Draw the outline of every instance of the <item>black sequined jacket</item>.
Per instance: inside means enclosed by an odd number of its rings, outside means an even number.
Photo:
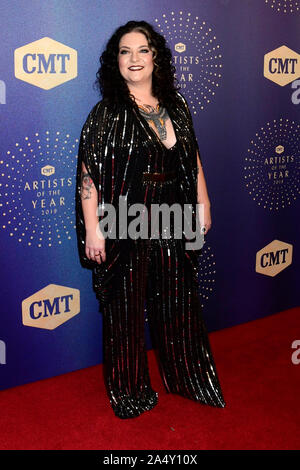
[[[119,195],[126,196],[128,205],[135,203],[135,182],[142,178],[142,174],[145,169],[143,165],[147,160],[146,156],[147,152],[153,152],[157,146],[163,145],[156,134],[145,119],[133,105],[124,104],[116,108],[107,104],[102,100],[95,105],[89,114],[82,129],[79,146],[76,182],[76,226],[79,256],[82,266],[93,269],[97,263],[88,259],[85,253],[85,227],[80,195],[82,162],[84,162],[98,192],[98,206],[103,207],[107,202],[113,205],[118,213]],[[190,204],[192,208],[193,219],[193,229],[195,229],[197,194],[197,150],[202,164],[198,145],[194,130],[192,118],[187,102],[183,95],[177,91],[177,104],[167,109],[173,124],[177,139],[181,141],[183,150],[180,154],[180,168],[178,177],[180,182],[181,193],[180,197],[182,204]],[[123,248],[121,248],[120,240],[106,238],[106,255],[107,259],[118,256],[121,249],[123,258],[128,252],[122,240]],[[189,250],[187,256],[196,270],[198,262],[198,256],[201,250]]]

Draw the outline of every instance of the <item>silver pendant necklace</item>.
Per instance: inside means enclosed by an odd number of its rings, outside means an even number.
[[[142,105],[138,105],[140,112],[145,119],[150,123],[152,122],[156,128],[161,139],[162,140],[166,140],[167,136],[166,125],[165,126],[166,121],[169,117],[168,113],[165,107],[161,107],[158,103],[155,108],[154,106],[144,104]]]

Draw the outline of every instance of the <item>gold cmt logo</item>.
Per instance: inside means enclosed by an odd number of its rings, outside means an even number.
[[[281,86],[285,86],[300,77],[300,55],[295,52],[286,46],[282,46],[264,55],[264,76],[268,79]]]
[[[41,170],[41,174],[47,176],[53,175],[55,172],[55,167],[50,165],[48,165],[44,166]]]
[[[292,245],[278,240],[275,240],[257,252],[256,259],[256,272],[269,276],[273,277],[286,268],[292,263],[292,255],[293,247]]]
[[[43,38],[16,49],[14,54],[15,60],[15,74],[16,78],[48,91],[53,88],[77,77],[77,51],[67,46],[48,37]]]
[[[285,146],[279,145],[275,148],[275,152],[278,154],[282,154],[284,151],[284,147]]]
[[[175,44],[174,48],[176,52],[177,52],[181,53],[186,51],[186,45],[184,43],[180,42],[180,43]]]
[[[45,329],[52,330],[66,322],[72,318],[80,312],[80,290],[58,285],[51,284],[22,301],[22,315],[23,325]]]

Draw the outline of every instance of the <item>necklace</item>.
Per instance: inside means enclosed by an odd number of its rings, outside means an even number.
[[[153,123],[157,130],[161,139],[162,140],[166,140],[167,136],[166,126],[165,124],[167,119],[169,119],[169,116],[165,107],[160,107],[159,103],[154,107],[150,105],[143,104],[138,106],[142,115],[149,123]]]

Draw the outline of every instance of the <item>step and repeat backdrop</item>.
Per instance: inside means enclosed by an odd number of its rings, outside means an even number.
[[[93,291],[91,271],[81,267],[78,256],[75,227],[75,178],[79,138],[82,126],[91,108],[101,98],[94,86],[100,55],[107,41],[116,28],[131,19],[148,21],[165,37],[173,53],[177,79],[189,104],[199,145],[211,203],[212,227],[207,235],[200,261],[200,292],[205,320],[209,331],[237,325],[299,305],[299,262],[300,46],[299,34],[300,2],[295,0],[151,0],[33,0],[1,0],[0,5],[1,48],[0,94],[1,138],[0,142],[1,284],[0,351],[0,388],[3,389],[102,363],[102,315]],[[152,348],[145,311],[145,331],[148,348]]]

